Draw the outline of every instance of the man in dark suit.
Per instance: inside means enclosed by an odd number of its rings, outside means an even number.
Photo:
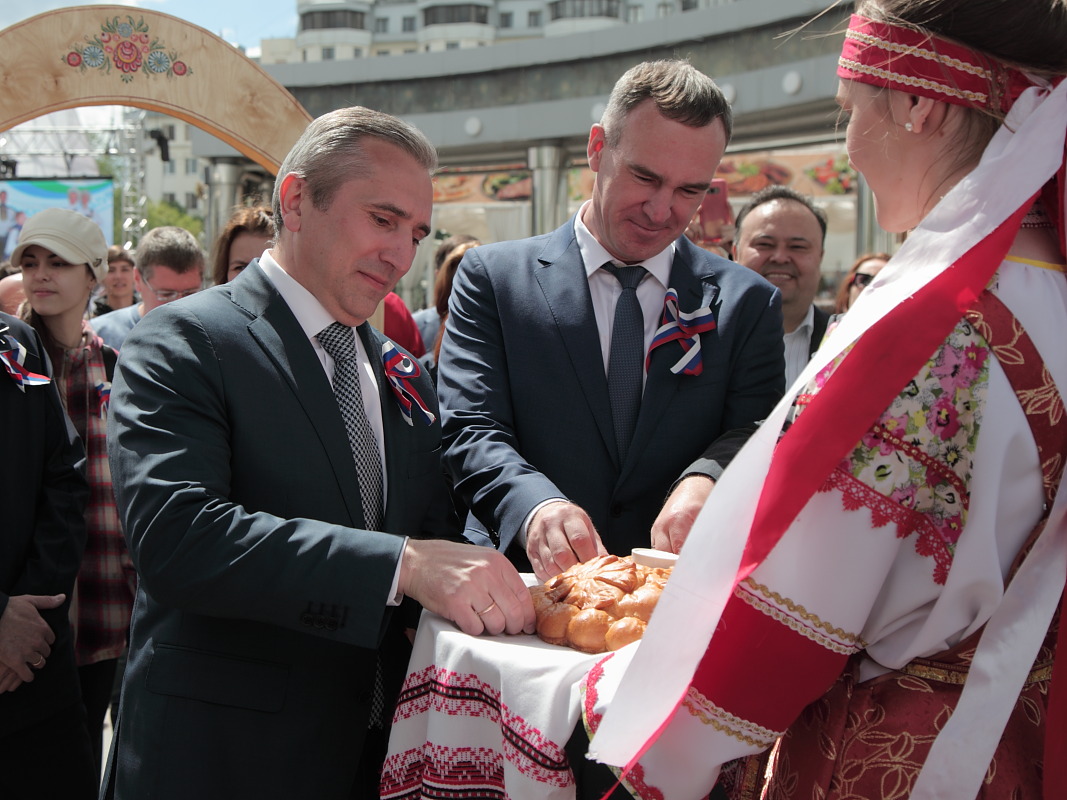
[[[827,218],[811,199],[786,186],[772,186],[754,194],[738,213],[733,251],[735,260],[761,275],[777,287],[782,295],[785,359],[785,385],[791,386],[822,342],[830,315],[813,305],[820,284],[820,267],[824,252]]]
[[[109,444],[116,495],[139,582],[110,777],[117,798],[341,798],[370,796],[373,789],[356,777],[368,725],[381,713],[374,698],[376,661],[388,667],[400,643],[390,607],[406,596],[458,623],[469,634],[532,631],[534,616],[527,589],[503,556],[457,542],[429,539],[446,531],[449,508],[440,462],[440,431],[432,385],[413,360],[364,322],[410,266],[418,243],[429,233],[435,150],[420,132],[388,115],[351,107],[314,120],[281,166],[273,200],[277,242],[230,283],[160,308],[139,323],[125,342],[112,394]]]
[[[592,126],[587,146],[590,168],[597,174],[591,200],[568,223],[551,234],[468,250],[456,277],[441,356],[439,389],[444,417],[447,464],[459,493],[473,511],[465,533],[472,541],[504,549],[516,563],[544,578],[605,551],[628,555],[632,547],[652,546],[677,551],[721,470],[757,421],[763,419],[783,393],[781,318],[777,291],[754,273],[695,247],[682,234],[708,189],[730,136],[730,109],[715,83],[683,61],[642,63],[622,77],[613,91],[601,123]],[[637,328],[636,406],[611,401],[608,388],[626,384],[612,377],[617,330]],[[636,297],[641,316],[618,322],[624,276],[637,270]],[[666,322],[667,339],[653,337]]]
[[[68,617],[71,593],[86,541],[84,510],[90,492],[83,476],[84,450],[66,416],[55,385],[46,379],[52,374],[42,341],[29,325],[0,312],[0,452],[5,454],[4,478],[0,483],[0,508],[2,512],[0,543],[0,797],[16,800],[35,797],[93,798],[98,785],[99,765],[94,765],[74,656],[73,635]]]

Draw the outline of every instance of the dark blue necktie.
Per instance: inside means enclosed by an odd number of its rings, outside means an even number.
[[[602,267],[612,274],[623,287],[616,304],[611,338],[607,381],[615,435],[620,462],[625,461],[636,424],[641,401],[644,357],[644,324],[642,311],[635,289],[648,272],[641,266],[617,266],[610,262]]]

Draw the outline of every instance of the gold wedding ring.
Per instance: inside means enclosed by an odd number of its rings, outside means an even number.
[[[480,617],[481,617],[490,612],[496,605],[495,600],[487,608],[482,611],[475,613]]]

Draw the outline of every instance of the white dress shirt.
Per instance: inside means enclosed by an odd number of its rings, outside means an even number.
[[[814,330],[814,305],[809,305],[806,316],[802,322],[794,331],[784,334],[785,356],[785,385],[788,389],[804,369],[810,359],[811,338]]]
[[[588,280],[594,315],[598,330],[605,372],[607,374],[610,355],[610,344],[617,300],[622,292],[622,286],[616,277],[600,267],[610,261],[621,265],[597,240],[582,220],[582,214],[590,201],[586,201],[576,216],[574,225],[575,235]],[[664,250],[640,264],[650,273],[638,286],[636,292],[641,307],[644,324],[644,347],[646,354],[661,323],[664,301],[676,247],[672,242]],[[528,526],[535,513],[549,503],[567,500],[561,497],[543,501],[534,507],[527,516],[518,535],[519,543],[525,549]],[[648,376],[642,368],[643,385]]]
[[[583,205],[575,220],[575,235],[588,279],[594,314],[597,325],[606,375],[610,354],[610,346],[616,303],[622,291],[621,283],[612,274],[600,268],[608,261],[620,264],[596,239],[582,220]],[[675,247],[673,241],[665,250],[640,263],[650,274],[638,286],[636,292],[642,311],[644,326],[644,344],[646,353],[661,323],[664,301],[674,257]]]

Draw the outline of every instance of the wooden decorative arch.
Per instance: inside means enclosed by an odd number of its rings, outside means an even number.
[[[204,29],[170,15],[119,5],[93,5],[61,9],[37,15],[0,31],[0,131],[53,111],[91,105],[124,105],[165,113],[207,131],[276,175],[282,161],[312,117],[285,88],[234,47]]]

